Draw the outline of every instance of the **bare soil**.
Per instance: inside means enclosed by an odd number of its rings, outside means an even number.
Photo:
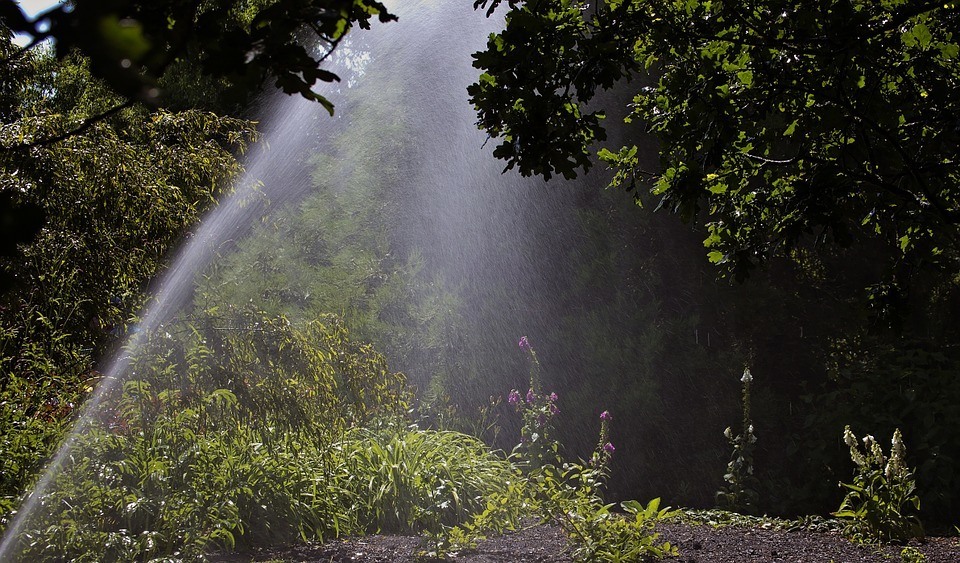
[[[790,531],[733,525],[716,528],[708,525],[694,525],[678,523],[664,523],[657,526],[662,539],[679,547],[679,557],[666,559],[667,563],[891,563],[903,561],[901,553],[905,546],[866,546],[853,543],[837,533],[805,530]],[[283,561],[288,562],[345,563],[423,563],[431,560],[418,554],[426,548],[422,538],[406,536],[376,535],[317,544],[309,544],[260,552],[249,556],[232,556],[218,559],[223,562]],[[460,553],[447,561],[473,563],[571,563],[566,539],[558,527],[538,525],[481,542],[477,549]],[[927,563],[960,563],[960,538],[931,537],[908,545],[925,555]]]

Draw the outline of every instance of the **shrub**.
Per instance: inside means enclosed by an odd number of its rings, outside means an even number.
[[[297,537],[326,537],[362,531],[368,527],[352,510],[352,493],[337,482],[342,464],[330,447],[352,425],[367,423],[378,417],[398,419],[406,408],[402,375],[389,373],[382,358],[367,346],[351,343],[345,330],[335,322],[294,327],[280,318],[268,318],[249,313],[226,322],[207,316],[179,331],[145,336],[140,348],[130,351],[129,380],[104,399],[86,422],[88,431],[77,436],[55,481],[35,499],[40,505],[20,536],[23,558],[61,557],[78,560],[133,560],[160,557],[196,558],[211,549],[287,542]],[[213,322],[221,322],[232,330],[216,332]]]
[[[339,512],[303,494],[322,471],[310,466],[320,455],[295,443],[265,445],[259,432],[244,424],[230,429],[200,430],[198,409],[186,409],[175,415],[161,414],[149,428],[129,434],[110,434],[99,427],[84,436],[49,493],[40,498],[39,519],[25,532],[24,558],[48,559],[52,554],[75,561],[116,561],[145,560],[158,557],[197,558],[212,549],[290,541],[298,536],[322,537],[343,523]],[[227,390],[205,397],[203,403],[226,411],[236,408],[236,399]]]
[[[19,496],[41,470],[45,461],[53,453],[73,419],[75,408],[82,402],[85,388],[92,383],[79,375],[58,376],[52,375],[42,378],[27,378],[10,373],[0,391],[0,532],[5,526],[5,520],[16,507]]]

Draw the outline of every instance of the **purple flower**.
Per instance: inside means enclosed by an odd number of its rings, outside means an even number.
[[[555,404],[551,403],[550,402],[549,409],[552,415],[555,415],[559,413],[559,409],[558,408]]]
[[[528,403],[533,403],[535,399],[535,395],[533,389],[531,388],[527,391],[526,399]]]
[[[544,414],[540,414],[537,418],[537,422],[539,427],[543,427],[546,423],[546,417]]]
[[[604,444],[603,449],[607,454],[612,454],[615,452],[615,448],[612,443],[608,442]]]
[[[526,336],[522,336],[520,339],[518,344],[520,348],[526,349],[530,349],[530,345]]]
[[[522,400],[520,393],[514,389],[509,392],[507,400],[509,404],[515,406],[519,404]]]
[[[608,421],[612,420],[612,415],[607,411],[603,411],[600,416],[601,421]]]
[[[548,400],[551,402],[555,402],[558,398],[557,394],[554,392],[553,392],[549,395]]]

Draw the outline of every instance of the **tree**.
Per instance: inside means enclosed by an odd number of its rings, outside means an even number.
[[[509,3],[506,29],[489,40],[487,50],[476,54],[475,66],[484,71],[470,90],[482,128],[503,140],[494,153],[525,174],[573,176],[591,167],[591,144],[605,139],[596,94],[637,76],[626,122],[639,121],[660,141],[660,168],[648,171],[634,137],[619,148],[599,150],[599,158],[616,169],[612,185],[635,191],[638,202],[658,198],[657,208],[670,210],[688,222],[698,217],[706,224],[709,259],[740,280],[757,264],[807,244],[844,246],[864,239],[883,246],[888,266],[884,289],[893,291],[923,265],[955,270],[960,244],[960,165],[956,150],[960,137],[960,6],[956,2],[829,0],[813,3],[762,0],[746,3],[721,0],[602,0],[592,3],[563,0]],[[495,9],[501,0],[478,0],[475,5]]]
[[[22,152],[36,146],[50,145],[87,131],[90,127],[142,101],[152,106],[168,106],[182,110],[184,98],[176,89],[185,73],[203,74],[223,82],[222,95],[242,100],[257,92],[268,75],[273,75],[276,88],[319,102],[332,114],[333,103],[311,89],[319,82],[339,81],[338,75],[320,67],[354,26],[368,29],[374,16],[383,23],[395,19],[378,0],[219,0],[215,2],[131,0],[70,0],[29,19],[15,0],[0,0],[0,41],[4,42],[0,56],[0,68],[11,80],[4,83],[3,90],[17,89],[16,75],[27,65],[31,48],[50,38],[54,41],[58,59],[78,51],[88,57],[91,74],[104,80],[117,95],[109,105],[101,105],[97,112],[62,120],[29,136],[5,135],[0,147],[0,153]],[[45,221],[38,207],[16,202],[10,192],[0,192],[0,257],[16,255],[16,245],[32,241]],[[14,32],[32,36],[32,43],[19,50],[8,41]],[[18,115],[5,110],[0,117],[3,123],[19,130]],[[303,40],[310,35],[321,45],[316,51],[307,50]],[[9,284],[0,279],[0,291]],[[172,86],[164,94],[163,85]]]
[[[129,100],[139,99],[155,104],[163,102],[157,83],[169,67],[179,60],[191,59],[199,62],[206,73],[223,78],[248,91],[257,90],[268,73],[274,77],[276,87],[289,94],[296,93],[322,104],[332,113],[333,106],[326,98],[311,89],[316,83],[338,81],[338,76],[320,66],[353,27],[369,28],[372,17],[384,22],[395,19],[380,1],[373,0],[220,0],[209,2],[174,0],[163,2],[140,0],[76,0],[60,4],[31,20],[27,18],[15,0],[0,0],[0,22],[13,32],[29,34],[33,39],[31,46],[49,38],[54,40],[59,58],[77,49],[90,58],[92,72]],[[312,52],[301,43],[307,33],[322,44],[317,52]]]

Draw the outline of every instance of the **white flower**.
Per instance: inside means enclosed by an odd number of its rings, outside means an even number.
[[[753,378],[749,368],[745,368],[741,381],[746,384],[752,382]]]
[[[892,438],[891,453],[891,458],[901,461],[905,458],[906,452],[901,432],[898,427],[895,431]]]
[[[847,446],[851,448],[856,448],[856,437],[850,429],[849,425],[845,426],[844,435],[844,441]]]

